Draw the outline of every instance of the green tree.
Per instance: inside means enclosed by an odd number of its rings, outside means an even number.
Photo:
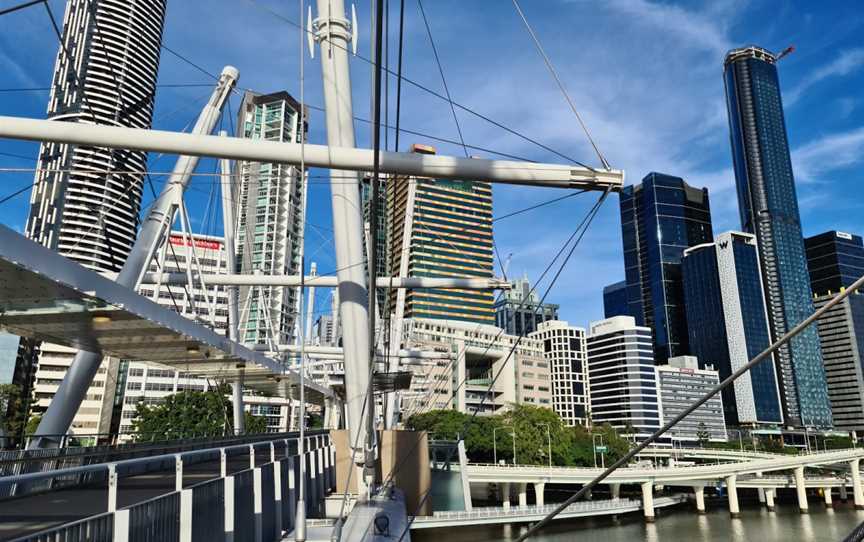
[[[247,411],[244,416],[245,432],[248,434],[258,434],[267,432],[267,422],[266,417],[253,415]]]
[[[13,384],[2,384],[0,387],[0,435],[9,436],[11,442],[17,441],[25,424],[25,414],[23,411],[24,403],[20,386]]]
[[[227,396],[229,390],[224,385],[209,391],[185,391],[167,396],[162,404],[148,405],[138,402],[133,427],[136,440],[159,440],[187,438],[192,436],[219,435],[232,431],[230,425],[232,406]]]

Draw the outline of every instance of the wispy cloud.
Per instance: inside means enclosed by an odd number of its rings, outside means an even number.
[[[859,128],[843,132],[835,133],[821,137],[795,149],[792,154],[793,166],[797,180],[801,182],[816,182],[825,174],[858,164],[864,163],[864,126]]]
[[[856,71],[864,66],[864,48],[856,48],[844,51],[835,59],[826,65],[814,70],[800,81],[792,90],[785,94],[784,102],[788,106],[793,105],[801,99],[811,87],[829,78],[846,76]]]

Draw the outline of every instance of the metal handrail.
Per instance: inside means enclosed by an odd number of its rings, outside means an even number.
[[[0,477],[0,486],[8,484],[16,484],[39,481],[49,479],[103,471],[108,472],[112,467],[119,477],[121,468],[139,464],[154,463],[158,462],[182,460],[184,458],[231,450],[244,449],[260,445],[287,441],[292,439],[286,437],[253,443],[222,446],[204,449],[121,460],[39,472],[19,474],[10,476]],[[324,431],[306,436],[307,440],[317,439]]]

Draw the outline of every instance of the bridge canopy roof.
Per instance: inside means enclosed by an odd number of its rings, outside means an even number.
[[[232,341],[209,328],[158,304],[117,283],[30,240],[0,224],[0,328],[17,335],[85,350],[132,361],[140,361],[171,367],[189,375],[231,382],[243,375],[244,386],[274,396],[295,397],[299,394],[299,373],[287,368],[279,361]],[[319,403],[333,394],[332,390],[306,379],[307,401]]]

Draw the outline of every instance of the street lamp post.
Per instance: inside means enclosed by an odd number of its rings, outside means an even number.
[[[545,426],[547,435],[548,453],[548,460],[549,466],[551,469],[552,465],[551,442],[551,436],[550,427],[549,423],[541,423],[537,425]]]

